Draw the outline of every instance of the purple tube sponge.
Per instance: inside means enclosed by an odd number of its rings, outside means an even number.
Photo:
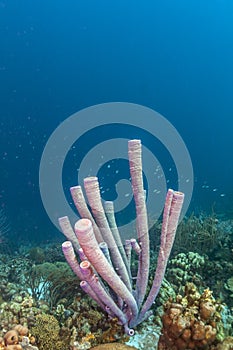
[[[126,333],[130,335],[134,334],[133,328],[140,323],[150,315],[150,309],[160,289],[174,240],[184,199],[184,194],[169,189],[165,201],[161,234],[161,242],[155,275],[151,289],[146,298],[146,293],[148,285],[150,254],[147,213],[142,173],[141,140],[131,140],[128,144],[128,150],[131,179],[137,217],[136,223],[137,239],[133,239],[122,242],[115,220],[113,202],[107,202],[103,205],[101,200],[98,177],[89,177],[84,180],[84,184],[86,195],[90,209],[89,209],[80,186],[71,187],[72,197],[82,219],[78,220],[73,229],[67,217],[60,218],[59,222],[63,232],[69,241],[63,243],[62,248],[68,263],[81,281],[80,287],[92,298],[112,317],[117,317],[124,328]],[[138,260],[138,270],[136,280],[132,278],[130,266],[131,260],[131,253],[136,253]],[[74,249],[79,257],[77,259]],[[107,283],[102,283],[102,279]]]

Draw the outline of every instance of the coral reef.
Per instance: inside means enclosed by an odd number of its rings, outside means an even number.
[[[82,291],[79,286],[79,281],[74,276],[66,263],[35,265],[34,268],[38,269],[44,277],[48,277],[47,282],[51,283],[51,290],[56,298],[52,308],[51,307],[50,299],[46,300],[35,298],[28,292],[26,284],[22,285],[25,277],[25,272],[21,268],[25,259],[19,258],[18,264],[14,264],[16,259],[9,259],[4,266],[6,271],[5,276],[3,274],[4,269],[0,264],[0,271],[2,271],[2,279],[0,283],[1,298],[0,299],[0,336],[3,337],[6,332],[12,329],[19,323],[29,328],[31,333],[33,327],[40,326],[37,322],[37,315],[46,315],[52,313],[57,320],[57,324],[59,327],[58,337],[61,342],[65,342],[66,346],[63,350],[68,349],[70,343],[72,346],[75,342],[79,344],[80,349],[84,348],[89,349],[93,346],[101,343],[117,341],[121,338],[124,340],[124,336],[122,336],[122,328],[116,321],[105,317],[103,313],[94,301],[90,300]],[[40,339],[45,350],[51,350],[50,344],[43,343],[43,339],[47,334],[42,333]],[[12,280],[21,281],[16,283],[8,282],[9,274]],[[23,276],[14,276],[12,272],[19,273]],[[28,278],[33,279],[34,275],[29,275]],[[59,273],[51,274],[51,270]],[[39,283],[34,284],[38,289]],[[11,272],[11,266],[13,266],[13,270]]]
[[[202,278],[201,282],[204,287],[208,286],[220,300],[225,302],[231,309],[233,306],[232,289],[231,284],[233,273],[233,251],[231,254],[231,258],[225,258],[221,256],[216,258],[214,255],[210,258],[205,255],[205,263],[204,268],[198,271]]]
[[[70,344],[77,349],[90,349],[92,346],[103,343],[121,341],[123,342],[126,338],[123,332],[121,325],[118,324],[118,320],[116,318],[110,319],[109,317],[105,317],[101,309],[97,306],[95,302],[89,299],[87,296],[83,297],[79,294],[75,299],[73,303],[69,307],[69,311],[73,311],[66,319],[61,321],[62,335],[63,332],[71,334],[70,337]]]
[[[233,337],[227,337],[222,343],[217,345],[216,350],[232,350],[233,348]]]
[[[122,326],[118,324],[117,319],[108,317],[96,303],[83,293],[79,286],[79,281],[66,264],[61,262],[64,258],[58,245],[50,243],[38,251],[45,256],[45,262],[33,254],[32,245],[21,248],[22,254],[18,253],[13,255],[0,254],[0,336],[2,340],[0,344],[0,349],[8,350],[17,349],[33,350],[38,348],[44,350],[51,350],[53,345],[48,342],[48,334],[49,322],[54,325],[54,349],[71,350],[85,350],[97,346],[101,349],[125,348],[124,344],[140,350],[152,350],[156,349],[161,327],[164,334],[160,337],[160,349],[171,349],[170,344],[166,338],[172,332],[173,350],[178,345],[180,350],[191,331],[194,338],[201,337],[201,332],[209,337],[208,339],[195,339],[195,349],[228,350],[233,350],[233,291],[232,282],[233,270],[232,221],[216,221],[212,223],[216,226],[217,242],[215,247],[202,247],[203,254],[184,250],[178,254],[176,248],[168,265],[167,273],[155,302],[152,306],[153,315],[136,327],[134,338],[123,334]],[[29,334],[17,344],[8,344],[6,348],[3,338],[19,324],[29,329]],[[154,251],[158,249],[160,228],[158,224],[158,234],[152,250],[150,271],[152,276],[156,266],[157,256]],[[132,254],[133,276],[137,271],[136,254]],[[193,288],[184,287],[187,282],[194,282],[197,288],[195,293]],[[203,229],[202,223],[206,218],[200,217],[195,225]],[[175,333],[175,324],[180,317],[180,322],[176,323],[180,328],[182,334]],[[154,278],[150,278],[148,285],[147,294],[152,285]],[[204,290],[209,287],[218,300],[213,299],[211,292]],[[39,321],[47,316],[52,321],[46,322]],[[31,334],[37,330],[34,344]],[[190,222],[186,222],[181,230],[185,234],[185,224],[190,225]],[[166,322],[171,322],[170,326],[166,328]],[[187,227],[188,233],[191,228]],[[183,296],[177,295],[180,292]],[[53,245],[55,250],[53,254]]]
[[[63,303],[65,302],[64,298],[66,299],[66,303],[71,302],[76,292],[77,288],[79,288],[79,283],[72,272],[69,268],[66,263],[62,262],[58,262],[54,263],[45,262],[45,263],[32,266],[29,271],[25,283],[27,287],[34,299],[38,302],[45,299],[51,310],[63,299]]]
[[[60,339],[60,328],[59,324],[57,320],[54,316],[46,314],[41,314],[36,316],[36,319],[34,327],[32,327],[32,332],[36,339],[36,341],[40,350],[63,350],[68,348],[69,344],[68,339],[67,341],[63,340]]]
[[[35,345],[34,347],[35,342],[35,338],[29,334],[29,332],[28,328],[19,324],[12,329],[6,332],[3,338],[1,336],[0,341],[0,350],[24,350],[22,349],[29,350],[38,350],[38,349]]]
[[[28,259],[37,264],[41,264],[45,262],[55,263],[56,262],[60,261],[64,262],[65,260],[61,250],[60,243],[50,243],[48,244],[42,244],[39,246],[31,247],[24,252],[24,254]]]
[[[231,243],[232,223],[225,223],[219,220],[213,212],[211,215],[200,214],[198,217],[193,214],[190,216],[185,218],[180,224],[177,230],[176,237],[174,244],[174,253],[182,252],[186,253],[192,251],[198,253],[202,255],[206,254],[209,255],[213,252],[224,249],[224,248],[228,249]]]
[[[224,339],[223,326],[221,320],[221,305],[213,298],[211,290],[206,289],[201,295],[193,283],[187,283],[184,297],[178,295],[175,302],[169,301],[165,306],[165,312],[162,318],[163,325],[162,334],[159,340],[158,350],[162,350],[203,349],[211,349],[211,345],[216,344]]]
[[[15,293],[11,301],[3,301],[0,306],[0,322],[3,334],[7,330],[12,329],[15,325],[20,324],[24,326],[30,327],[34,322],[36,315],[46,311],[46,309],[42,304],[40,308],[35,307],[35,303],[30,295],[24,293],[20,294]],[[47,310],[48,312],[48,307]]]
[[[30,270],[30,268],[32,264],[32,262],[26,258],[21,256],[13,256],[13,259],[11,256],[7,255],[0,255],[0,290],[5,293],[4,289],[5,287],[2,288],[1,286],[11,282],[15,284],[21,285],[25,285],[26,275]],[[5,294],[4,298],[8,297]]]
[[[203,285],[201,273],[205,264],[205,258],[197,253],[191,252],[187,253],[180,253],[170,260],[168,264],[168,270],[166,276],[168,280],[172,281],[172,284],[176,292],[181,293],[183,289],[187,282],[193,282],[198,285]]]
[[[45,252],[41,247],[33,247],[29,250],[28,255],[29,260],[30,260],[36,264],[41,264],[46,261],[46,257]]]
[[[179,293],[183,291],[184,287],[187,282],[193,282],[201,289],[210,288],[219,299],[227,304],[229,308],[233,307],[233,285],[232,281],[233,271],[233,251],[229,251],[226,257],[220,255],[217,257],[212,253],[211,257],[192,252],[184,253],[180,253],[176,255],[169,261],[167,270],[166,277],[171,284],[175,291]]]

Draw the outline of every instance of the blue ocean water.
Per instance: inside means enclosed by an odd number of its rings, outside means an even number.
[[[5,210],[14,233],[21,239],[28,238],[48,240],[59,234],[48,218],[41,200],[39,188],[39,168],[42,152],[51,134],[61,122],[77,111],[96,104],[118,101],[144,105],[162,114],[177,129],[189,150],[194,170],[194,189],[190,210],[212,210],[213,205],[217,212],[232,216],[233,190],[233,163],[232,159],[233,147],[233,2],[229,0],[125,1],[56,1],[44,2],[38,1],[0,0],[0,96],[1,102],[0,129],[0,206]],[[64,180],[65,187],[75,186],[75,168],[72,159],[67,161],[64,171],[67,176]],[[158,157],[161,163],[169,162],[166,153],[158,147]],[[93,134],[90,144],[101,141],[101,137]],[[109,130],[102,130],[103,139],[109,137]],[[135,137],[135,131],[130,129],[126,136]],[[120,136],[124,137],[124,130],[119,130]]]

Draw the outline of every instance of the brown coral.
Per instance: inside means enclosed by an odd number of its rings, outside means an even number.
[[[26,345],[27,350],[30,346],[30,349],[38,350],[37,346],[32,346],[31,339],[31,335],[30,338],[27,336],[29,332],[27,327],[26,327],[19,324],[12,329],[6,332],[6,333],[2,339],[0,336],[0,350],[21,350],[25,348]]]
[[[11,330],[7,332],[4,336],[4,340],[5,346],[10,345],[14,345],[19,343],[19,333],[15,330]]]
[[[177,298],[177,303],[168,302],[165,306],[165,312],[162,318],[163,325],[162,334],[159,341],[158,350],[167,350],[174,349],[172,350],[201,349],[210,349],[212,345],[217,343],[216,339],[217,333],[216,325],[219,320],[219,314],[217,310],[219,306],[213,297],[211,291],[206,290],[201,294],[199,294],[194,284],[188,284],[185,289],[185,294],[183,298]]]
[[[16,325],[14,328],[14,330],[17,331],[20,336],[27,336],[29,332],[28,328],[24,326],[23,326],[20,324]]]
[[[210,301],[205,301],[200,304],[200,316],[205,320],[209,319],[216,311],[216,308],[214,304]]]

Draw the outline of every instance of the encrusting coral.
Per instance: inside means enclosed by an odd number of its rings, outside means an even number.
[[[40,350],[62,350],[67,349],[68,345],[65,341],[61,340],[60,339],[60,334],[59,336],[60,328],[59,323],[55,317],[51,315],[46,314],[36,315],[36,322],[34,327],[32,327],[32,332],[36,339]]]
[[[4,336],[0,338],[0,350],[24,350],[22,349],[29,350],[38,350],[38,348],[32,344],[36,343],[35,342],[35,338],[29,334],[29,332],[28,328],[19,324],[12,329],[6,332]]]
[[[207,289],[201,294],[197,291],[197,289],[193,283],[187,283],[185,290],[185,297],[178,295],[175,302],[169,301],[165,306],[165,312],[162,318],[163,326],[158,348],[160,350],[166,350],[207,349],[211,349],[211,345],[216,344],[222,339],[221,318],[220,312],[221,310],[221,304],[218,304],[213,297],[211,291]]]

